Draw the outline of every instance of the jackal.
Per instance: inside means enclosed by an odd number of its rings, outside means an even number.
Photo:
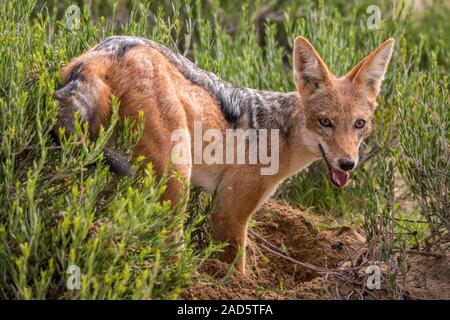
[[[114,36],[107,39],[71,61],[61,72],[62,86],[54,95],[61,105],[56,127],[65,127],[68,134],[73,130],[74,113],[78,111],[82,120],[88,123],[90,132],[94,133],[102,126],[107,126],[111,111],[111,95],[116,96],[120,102],[119,115],[136,120],[141,110],[144,114],[144,132],[134,152],[153,164],[156,174],[160,176],[171,161],[175,142],[171,137],[172,132],[182,132],[185,149],[188,153],[187,161],[175,163],[171,168],[193,185],[202,187],[205,191],[217,193],[210,218],[213,236],[218,240],[229,242],[222,256],[225,261],[234,261],[239,248],[246,248],[247,224],[253,212],[258,209],[284,179],[298,172],[317,160],[323,159],[328,167],[331,181],[340,188],[347,184],[350,172],[357,166],[359,145],[371,132],[376,100],[392,53],[394,39],[389,39],[367,56],[342,77],[334,77],[309,41],[301,36],[295,39],[293,51],[293,67],[296,90],[288,93],[270,92],[241,87],[225,82],[214,74],[200,69],[188,59],[162,45],[146,39],[126,36]],[[260,171],[262,164],[200,163],[194,161],[194,122],[201,122],[203,132],[212,129],[224,133],[230,129],[279,130],[279,140],[269,142],[278,144],[279,166],[274,174],[262,175]],[[169,180],[163,199],[177,203],[182,191],[180,181],[174,178]],[[113,170],[128,173],[127,164],[108,151],[105,156]],[[244,273],[245,267],[245,249],[244,256],[240,258],[237,267]]]

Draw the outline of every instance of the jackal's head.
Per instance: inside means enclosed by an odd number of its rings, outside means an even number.
[[[302,102],[301,123],[300,135],[303,143],[311,153],[323,158],[327,165],[331,180],[337,187],[343,187],[348,183],[349,172],[355,168],[358,162],[358,149],[363,139],[371,133],[374,111],[377,106],[376,101],[385,72],[391,56],[394,43],[394,39],[389,39],[362,60],[344,76],[338,78],[332,75],[324,62],[310,43],[304,37],[299,37],[295,40],[293,56],[295,81],[297,90]]]

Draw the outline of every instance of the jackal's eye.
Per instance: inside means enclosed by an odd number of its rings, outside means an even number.
[[[354,126],[356,127],[354,128],[360,129],[364,127],[366,123],[365,120],[361,119],[357,119],[359,120],[356,120]]]
[[[320,124],[321,125],[324,127],[332,127],[332,125],[331,121],[327,118],[319,118],[318,121]]]

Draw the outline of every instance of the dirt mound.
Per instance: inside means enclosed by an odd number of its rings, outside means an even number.
[[[339,262],[345,260],[354,249],[362,244],[361,240],[355,232],[332,231],[320,231],[318,227],[323,221],[316,217],[310,218],[301,211],[276,201],[270,201],[259,211],[254,216],[256,223],[251,229],[247,251],[247,274],[236,274],[224,284],[215,285],[203,284],[196,284],[185,292],[184,297],[190,299],[315,299],[326,298],[326,292],[323,286],[322,277],[317,273],[292,262],[261,248],[259,244],[261,237],[283,250],[285,254],[299,261],[323,267],[332,268],[337,267]],[[200,271],[200,276],[202,283],[211,283],[227,276],[228,264],[216,260],[209,260]]]
[[[268,242],[275,248],[280,248],[283,254],[301,262],[330,269],[357,264],[358,256],[362,258],[362,253],[367,251],[364,237],[351,228],[344,226],[333,227],[323,216],[311,215],[277,201],[272,200],[256,213],[250,228],[247,252],[247,271],[245,275],[237,272],[230,277],[229,264],[212,259],[205,263],[196,277],[199,281],[182,295],[187,299],[450,299],[450,252],[439,258],[408,253],[409,270],[404,278],[398,277],[397,282],[399,290],[394,294],[386,277],[380,290],[360,290],[364,287],[365,277],[360,277],[358,283],[351,283],[333,275],[323,276],[316,272],[299,265],[267,250]],[[357,269],[359,273],[365,273],[365,267]]]
[[[450,300],[450,253],[448,250],[444,256],[440,257],[428,257],[420,255],[415,255],[408,260],[409,264],[411,267],[405,278],[404,284],[406,292],[405,299],[443,299]]]

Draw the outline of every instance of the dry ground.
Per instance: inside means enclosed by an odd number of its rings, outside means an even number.
[[[394,294],[387,281],[383,281],[382,289],[370,291],[365,286],[365,267],[355,272],[346,273],[353,282],[349,282],[331,274],[320,274],[270,252],[264,246],[264,242],[250,233],[247,261],[247,275],[237,273],[225,283],[212,285],[227,275],[228,264],[213,259],[207,262],[196,276],[198,282],[184,293],[184,298],[191,299],[428,299],[450,299],[450,256],[438,259],[432,257],[417,255],[409,255],[411,267],[404,280],[401,289]],[[329,228],[322,217],[305,213],[284,203],[272,200],[263,207],[255,216],[256,223],[251,230],[266,240],[280,248],[290,257],[296,260],[331,269],[344,269],[357,266],[367,249],[362,235],[351,228]]]

